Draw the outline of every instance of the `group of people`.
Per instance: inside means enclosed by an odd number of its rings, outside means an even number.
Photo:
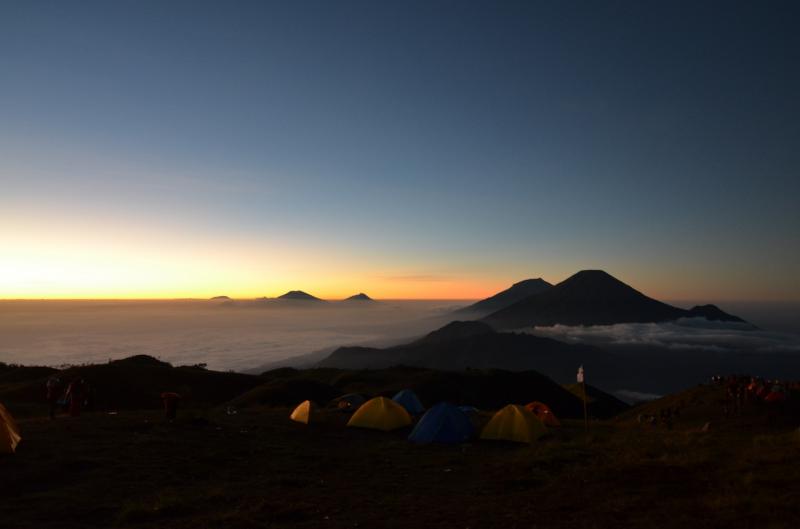
[[[88,384],[86,380],[80,377],[73,378],[67,385],[59,376],[52,376],[46,382],[46,397],[49,407],[49,417],[53,420],[60,409],[74,417],[78,417],[83,409],[92,409],[94,398],[94,388]],[[169,423],[176,419],[178,404],[182,396],[174,392],[165,392],[160,395],[164,406],[165,418]]]
[[[49,405],[49,415],[52,420],[60,408],[74,417],[80,415],[82,409],[86,409],[91,407],[93,402],[93,388],[82,378],[78,377],[73,379],[67,384],[62,381],[57,375],[49,378],[46,384],[46,398]]]
[[[718,376],[712,377],[712,383],[726,387],[723,409],[725,417],[742,416],[743,408],[748,404],[765,404],[773,406],[778,406],[789,400],[791,391],[800,389],[800,383],[777,380],[771,380],[748,375],[731,375],[726,377]]]

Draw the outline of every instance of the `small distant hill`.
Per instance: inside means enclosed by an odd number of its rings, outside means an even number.
[[[515,283],[509,288],[498,293],[492,296],[468,306],[460,309],[456,313],[463,314],[486,315],[505,308],[532,295],[538,294],[552,288],[551,284],[540,278],[528,279]]]
[[[359,293],[345,299],[345,300],[342,301],[351,301],[360,302],[364,301],[368,302],[370,301],[374,301],[374,300],[364,293]]]
[[[92,389],[94,408],[98,410],[137,409],[147,409],[158,408],[162,405],[160,397],[161,392],[170,391],[182,394],[184,406],[197,408],[214,406],[225,402],[260,384],[261,380],[256,376],[237,373],[208,370],[201,366],[188,366],[176,367],[147,355],[138,355],[107,363],[73,367],[60,371],[48,368],[16,368],[0,378],[0,402],[26,402],[44,406],[44,394],[46,381],[51,376],[58,376],[65,385],[76,378],[83,378]]]
[[[294,290],[286,293],[278,297],[277,299],[285,300],[306,301],[314,301],[319,302],[323,300],[305,292],[300,290]]]
[[[222,295],[220,296],[216,296],[209,299],[211,300],[231,300],[230,296]]]
[[[744,320],[736,316],[726,313],[713,304],[706,304],[708,305],[696,306],[689,310],[687,317],[701,317],[711,321],[715,321],[741,323],[751,325]]]
[[[676,320],[680,318],[705,317],[711,319],[727,321],[744,321],[709,305],[694,308],[690,312],[650,298],[602,270],[585,270],[577,273],[551,288],[526,298],[491,314],[481,320],[498,329],[510,329],[534,326],[573,325],[611,325],[621,323],[653,323]]]

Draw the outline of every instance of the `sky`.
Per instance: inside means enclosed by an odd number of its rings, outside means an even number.
[[[140,298],[274,296],[296,288],[331,299],[363,291],[377,298],[475,299],[531,276],[557,282],[582,269],[601,268],[650,295],[663,299],[800,301],[800,45],[800,8],[794,2],[442,2],[304,2],[49,2],[0,0],[0,298]]]

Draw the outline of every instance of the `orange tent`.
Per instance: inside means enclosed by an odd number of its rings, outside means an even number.
[[[368,401],[357,410],[348,421],[347,426],[375,429],[385,431],[390,431],[411,425],[412,421],[411,417],[404,407],[390,399],[383,397],[377,397]]]
[[[525,408],[532,412],[535,415],[547,426],[554,427],[561,426],[560,422],[547,405],[538,401],[534,401],[526,405]]]
[[[496,413],[484,428],[481,434],[480,439],[505,440],[526,443],[531,443],[547,433],[547,429],[541,420],[523,406],[517,405],[508,405]]]
[[[21,438],[17,425],[13,418],[6,408],[0,403],[0,453],[14,453],[17,445],[20,442]]]
[[[290,419],[294,421],[299,423],[308,424],[312,415],[313,405],[310,400],[306,400],[299,404],[293,411],[290,416]]]

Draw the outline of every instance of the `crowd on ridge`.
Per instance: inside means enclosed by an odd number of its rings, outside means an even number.
[[[726,418],[742,415],[744,407],[749,404],[761,405],[765,404],[777,407],[790,400],[791,392],[800,390],[800,382],[794,381],[772,380],[750,375],[730,375],[725,377],[721,376],[714,376],[711,380],[712,384],[725,387],[725,396],[723,411]]]

